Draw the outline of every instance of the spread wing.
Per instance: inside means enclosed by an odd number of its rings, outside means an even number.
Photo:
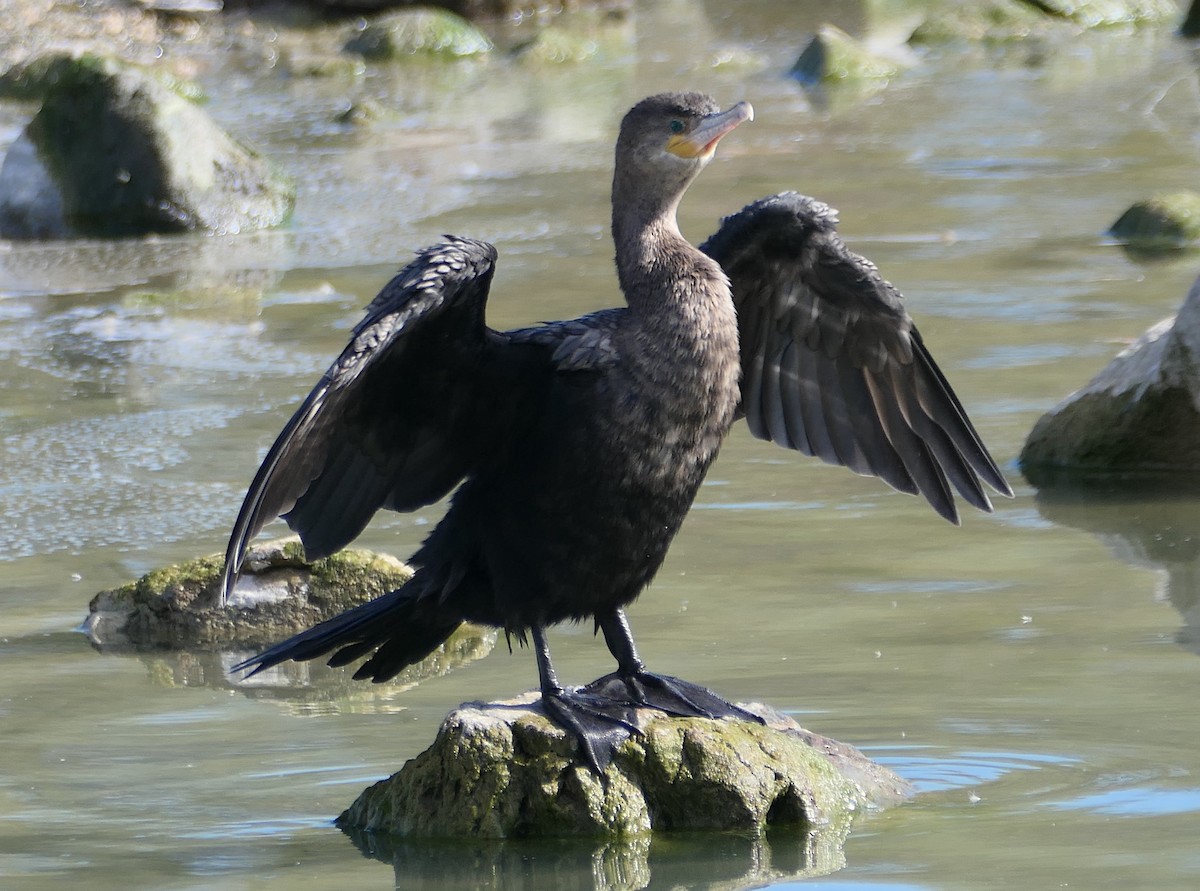
[[[293,415],[268,452],[247,493],[227,547],[222,597],[232,590],[248,544],[268,522],[281,515],[299,535],[310,558],[325,556],[353,541],[378,509],[412,510],[440,499],[470,470],[482,445],[478,427],[486,422],[492,402],[480,393],[481,371],[498,339],[484,324],[484,308],[497,256],[492,245],[449,236],[446,242],[424,250],[381,290],[354,331],[350,342]]]
[[[923,495],[941,516],[957,524],[958,514],[951,487],[974,507],[992,510],[983,482],[1004,495],[1013,494],[902,305],[900,293],[881,277],[874,264],[849,250],[836,232],[837,212],[822,203],[792,192],[758,200],[727,219],[700,249],[719,262],[730,279],[738,317],[743,375],[741,408],[753,435],[868,475],[876,475],[900,491]]]

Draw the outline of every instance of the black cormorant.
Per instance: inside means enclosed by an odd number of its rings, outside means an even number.
[[[724,136],[753,114],[744,101],[723,112],[709,96],[682,92],[647,98],[626,114],[619,131],[612,194],[612,225],[618,276],[628,306],[506,333],[488,329],[483,316],[497,253],[488,243],[455,237],[423,250],[370,303],[349,344],[287,423],[250,485],[228,546],[222,595],[232,590],[248,544],[267,522],[282,514],[314,559],[346,547],[380,508],[410,512],[454,492],[447,512],[410,561],[417,573],[404,587],[336,616],[241,663],[255,672],[289,659],[306,660],[332,652],[331,666],[366,658],[353,677],[384,681],[431,652],[466,619],[533,639],[544,709],[578,739],[591,766],[604,769],[614,740],[627,733],[637,704],[693,717],[745,714],[702,687],[644,670],[622,609],[652,580],[730,426],[743,416],[755,435],[923,495],[942,517],[958,522],[951,486],[974,507],[992,509],[983,485],[1012,494],[892,288],[869,261],[849,251],[837,234],[834,210],[793,192],[761,199],[729,218],[699,250],[683,239],[675,219],[679,200]],[[617,671],[582,689],[564,687],[555,676],[546,639],[547,625],[593,618],[617,663]]]

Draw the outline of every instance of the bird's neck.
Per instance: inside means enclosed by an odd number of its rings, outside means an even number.
[[[634,311],[646,310],[660,314],[665,305],[687,297],[690,290],[678,287],[681,278],[694,276],[698,262],[703,264],[704,256],[685,239],[678,227],[674,204],[651,216],[613,215],[613,233],[619,282],[630,306]]]

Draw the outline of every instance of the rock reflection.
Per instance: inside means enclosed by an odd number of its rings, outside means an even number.
[[[1180,645],[1200,655],[1200,475],[1166,474],[1152,477],[1089,479],[1055,479],[1054,484],[1038,491],[1037,499],[1038,511],[1049,521],[1093,533],[1116,557],[1129,565],[1163,571],[1158,593],[1181,613],[1185,624],[1178,637]]]
[[[394,712],[403,708],[394,701],[422,681],[445,676],[458,667],[484,657],[495,647],[496,632],[479,626],[464,625],[458,632],[422,661],[407,668],[386,684],[370,685],[352,680],[353,667],[331,668],[320,662],[284,663],[246,680],[231,672],[232,666],[255,653],[251,650],[214,652],[201,650],[143,651],[133,653],[145,666],[152,681],[164,687],[202,687],[235,691],[249,698],[278,702],[294,714],[368,714]]]
[[[364,855],[393,865],[397,889],[493,889],[497,891],[534,891],[541,888],[557,891],[637,891],[648,888],[693,889],[707,891],[731,891],[831,874],[845,866],[843,845],[851,827],[849,821],[807,832],[779,827],[760,837],[725,833],[664,833],[615,839],[513,839],[500,841],[400,839],[344,830]]]

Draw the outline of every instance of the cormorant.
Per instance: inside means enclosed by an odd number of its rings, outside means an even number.
[[[703,687],[648,672],[636,652],[624,611],[654,577],[730,427],[743,416],[754,435],[882,479],[903,492],[923,494],[940,516],[958,522],[951,486],[972,506],[992,510],[983,483],[1008,496],[1011,492],[903,307],[899,292],[837,236],[835,211],[811,198],[788,192],[759,200],[727,219],[699,250],[684,240],[675,217],[680,198],[726,134],[753,115],[746,101],[721,112],[711,97],[677,92],[644,99],[628,112],[619,129],[612,192],[612,226],[618,276],[628,306],[521,330],[498,332],[486,327],[483,314],[497,254],[491,244],[453,236],[420,252],[370,303],[350,342],[284,427],[249,488],[228,544],[222,597],[229,596],[249,543],[267,522],[282,514],[314,559],[335,552],[354,540],[379,508],[410,512],[454,492],[445,516],[410,560],[417,573],[404,587],[334,617],[235,666],[259,671],[286,660],[307,660],[329,653],[335,667],[366,657],[353,676],[383,682],[432,651],[465,620],[496,626],[533,645],[545,712],[576,737],[597,772],[608,764],[613,743],[631,730],[634,705],[685,716],[746,715]],[[583,689],[563,687],[551,663],[545,628],[564,621],[594,619],[618,665],[616,671]]]

